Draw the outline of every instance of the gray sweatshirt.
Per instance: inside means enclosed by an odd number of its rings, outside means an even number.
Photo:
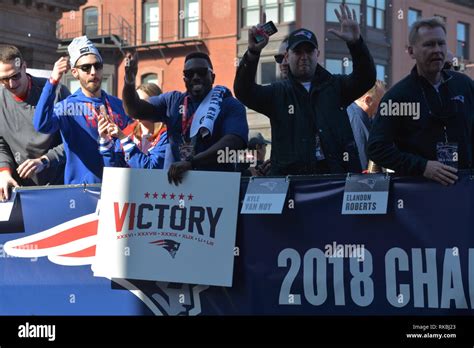
[[[52,134],[43,134],[35,131],[32,121],[35,109],[45,83],[47,79],[32,77],[31,89],[25,101],[19,101],[15,100],[14,95],[2,86],[0,86],[0,168],[10,168],[14,178],[21,186],[30,186],[52,184],[63,184],[64,164],[66,160],[62,143],[61,137],[59,132]],[[51,165],[38,174],[33,175],[31,179],[20,180],[16,172],[16,168],[27,159],[35,159],[47,155]],[[66,98],[70,94],[67,88],[63,86],[57,90],[56,102]]]

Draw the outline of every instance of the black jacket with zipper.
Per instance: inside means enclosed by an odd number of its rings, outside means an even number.
[[[437,160],[437,143],[449,142],[458,144],[458,169],[470,168],[472,164],[472,156],[474,148],[473,130],[474,118],[474,82],[466,75],[452,71],[442,71],[442,82],[438,88],[440,93],[423,77],[418,75],[416,65],[409,75],[392,87],[385,95],[381,102],[369,136],[368,153],[370,159],[379,165],[392,169],[399,175],[423,175],[428,160]],[[417,103],[419,107],[419,115],[400,116],[390,115],[382,116],[381,110],[384,106],[387,114],[388,106],[398,104],[399,110],[403,103]],[[404,104],[407,111],[409,104]]]
[[[276,82],[263,87],[255,83],[258,60],[250,61],[246,52],[239,66],[234,84],[235,96],[248,107],[269,117],[271,125],[272,142],[271,161],[271,175],[308,174],[316,167],[316,134],[319,133],[322,148],[330,173],[360,172],[361,168],[355,140],[345,108],[370,89],[375,84],[376,74],[374,62],[361,37],[356,43],[348,45],[353,61],[353,72],[349,75],[332,75],[318,64],[309,94],[302,84],[296,81],[289,72],[289,79]],[[301,167],[310,168],[310,172],[301,171]]]

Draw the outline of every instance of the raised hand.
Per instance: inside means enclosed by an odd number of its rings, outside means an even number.
[[[125,82],[128,84],[134,84],[138,70],[138,54],[139,53],[135,52],[133,54],[129,52],[126,56],[125,61]]]
[[[267,13],[263,12],[260,19],[261,23],[256,26],[253,26],[248,32],[248,43],[249,41],[248,49],[253,52],[261,52],[266,45],[267,45],[269,41],[269,37],[261,28],[262,25],[266,23],[266,14]],[[256,41],[256,36],[258,35],[263,36],[264,40],[258,43]]]
[[[329,29],[328,32],[330,32],[348,43],[354,43],[359,39],[360,35],[360,29],[359,25],[357,21],[357,17],[356,13],[354,9],[352,11],[352,15],[347,5],[340,5],[341,14],[335,9],[334,11],[341,25],[341,30],[339,31],[333,29]]]
[[[60,59],[55,62],[53,70],[51,76],[53,80],[58,81],[61,79],[64,73],[67,73],[70,67],[69,63],[69,59],[66,57],[61,57]]]

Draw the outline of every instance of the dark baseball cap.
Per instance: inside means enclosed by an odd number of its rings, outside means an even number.
[[[261,133],[260,132],[252,131],[249,134],[248,148],[249,147],[254,147],[258,144],[271,144],[271,142],[265,139]]]
[[[287,51],[294,48],[301,43],[306,42],[310,43],[316,48],[318,48],[318,43],[315,34],[311,31],[307,29],[302,28],[296,30],[291,33],[288,40],[288,44]]]

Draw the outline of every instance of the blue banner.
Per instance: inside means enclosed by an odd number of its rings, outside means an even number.
[[[391,179],[387,215],[341,215],[345,178],[341,176],[325,176],[306,178],[291,178],[286,204],[281,215],[239,215],[233,284],[231,288],[94,277],[90,265],[63,265],[64,257],[80,259],[81,254],[55,255],[49,254],[35,259],[12,257],[3,249],[6,242],[41,232],[71,221],[83,224],[79,218],[95,212],[100,188],[52,188],[20,190],[21,205],[17,201],[11,223],[0,225],[0,315],[77,315],[350,315],[472,315],[474,298],[474,255],[473,210],[474,184],[469,175],[463,173],[455,185],[447,187],[419,178],[395,178]],[[241,183],[240,204],[244,198],[247,181]],[[20,205],[23,217],[24,233],[19,230]]]

